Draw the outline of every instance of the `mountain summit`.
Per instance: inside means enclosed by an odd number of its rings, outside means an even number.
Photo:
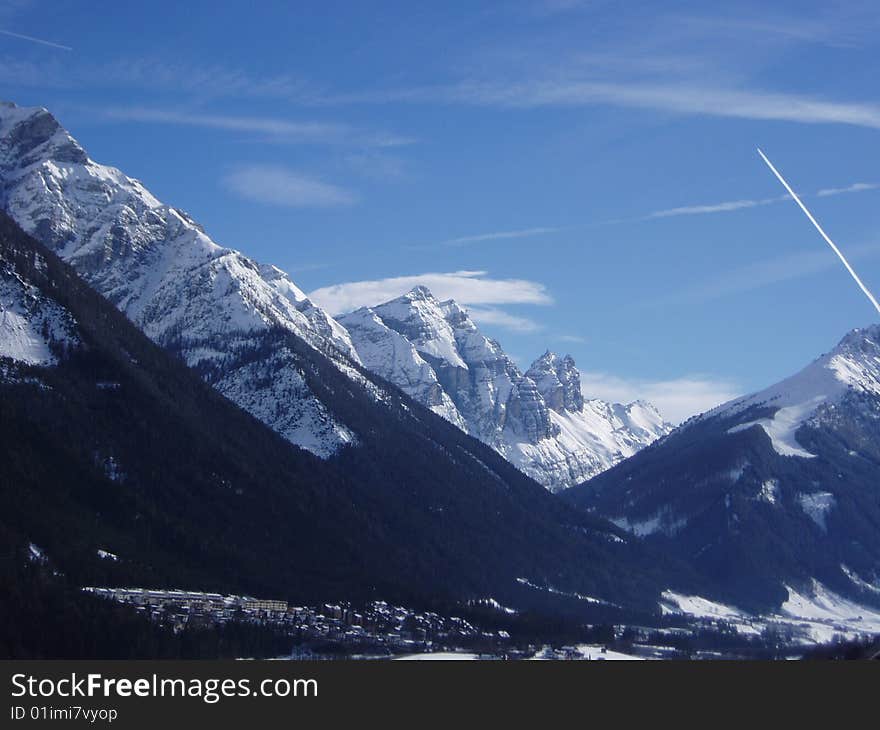
[[[668,432],[670,428],[651,405],[640,402],[624,405],[583,398],[580,375],[571,356],[560,357],[548,350],[523,374],[497,341],[483,335],[463,307],[452,300],[440,301],[425,287],[419,286],[400,297],[370,308],[362,308],[338,318],[349,334],[363,364],[468,433],[487,443],[526,473],[555,492],[596,475]]]
[[[140,182],[111,167],[96,163],[46,109],[20,107],[5,101],[0,104],[0,204],[21,227],[60,256],[157,343],[176,352],[189,365],[199,370],[218,390],[292,442],[324,457],[357,438],[350,428],[328,410],[310,390],[299,363],[288,347],[264,347],[264,339],[276,329],[296,334],[347,371],[358,359],[347,333],[327,313],[314,305],[279,268],[254,262],[237,251],[217,245],[185,212],[159,202]],[[255,352],[263,352],[262,363],[254,362]]]
[[[592,509],[634,533],[669,548],[707,576],[716,585],[716,595],[742,605],[777,608],[795,596],[828,596],[829,592],[865,603],[880,605],[880,397],[880,325],[851,331],[831,350],[794,375],[756,394],[740,398],[689,420],[660,443],[566,494],[571,501]]]

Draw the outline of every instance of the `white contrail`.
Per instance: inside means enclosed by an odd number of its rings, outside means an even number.
[[[6,30],[0,30],[0,34],[19,39],[59,49],[72,52],[73,48],[65,45],[42,39]]]
[[[840,259],[853,278],[878,312],[880,314],[880,304],[859,277],[844,256],[840,250],[825,232],[798,196],[766,156],[760,148],[757,148],[758,153],[774,174],[799,206],[832,249]]]

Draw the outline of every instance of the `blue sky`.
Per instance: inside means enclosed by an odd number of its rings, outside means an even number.
[[[96,158],[142,180],[162,200],[191,212],[217,241],[287,270],[301,287],[333,310],[396,294],[420,281],[469,305],[483,328],[525,366],[548,348],[573,354],[590,394],[619,399],[647,396],[675,421],[729,397],[778,381],[830,347],[849,329],[877,321],[871,305],[757,156],[755,146],[762,146],[849,257],[869,287],[880,289],[880,102],[878,98],[880,13],[872,2],[710,3],[525,0],[512,2],[242,3],[96,3],[0,2],[0,81],[5,99],[50,108]]]

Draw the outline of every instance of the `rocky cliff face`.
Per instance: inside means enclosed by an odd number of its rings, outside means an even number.
[[[555,492],[599,473],[666,433],[670,428],[650,405],[640,402],[624,405],[584,399],[574,359],[547,352],[523,374],[498,342],[483,335],[464,309],[453,301],[439,301],[421,285],[401,297],[371,308],[363,308],[338,319],[348,329],[361,362],[433,410],[497,450],[519,468]]]
[[[580,375],[571,356],[560,358],[554,353],[548,351],[534,362],[526,373],[527,377],[534,381],[548,406],[557,412],[566,411],[580,411],[585,403],[581,392]]]

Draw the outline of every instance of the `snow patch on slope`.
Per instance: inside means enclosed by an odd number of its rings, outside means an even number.
[[[836,503],[834,495],[828,492],[815,492],[813,493],[803,493],[799,494],[797,499],[804,513],[824,531],[827,531],[826,519],[828,514],[834,507]]]
[[[0,333],[0,357],[6,357],[30,365],[51,365],[57,363],[51,345],[71,346],[76,343],[75,325],[72,316],[54,301],[42,295],[38,289],[22,280],[9,262],[0,262]]]
[[[697,617],[717,619],[741,619],[747,614],[734,607],[694,595],[685,595],[667,589],[661,594],[662,600],[660,604],[661,611],[664,615],[669,613],[684,614]]]
[[[800,619],[837,624],[858,629],[867,633],[880,633],[880,612],[866,607],[844,598],[830,590],[818,581],[812,579],[810,590],[801,592],[789,586],[784,586],[788,592],[788,598],[782,605],[781,610],[784,615]]]
[[[642,520],[632,520],[626,517],[611,518],[611,522],[638,537],[645,537],[659,532],[668,536],[673,536],[687,525],[687,520],[683,518],[675,518],[666,507],[650,517]]]

